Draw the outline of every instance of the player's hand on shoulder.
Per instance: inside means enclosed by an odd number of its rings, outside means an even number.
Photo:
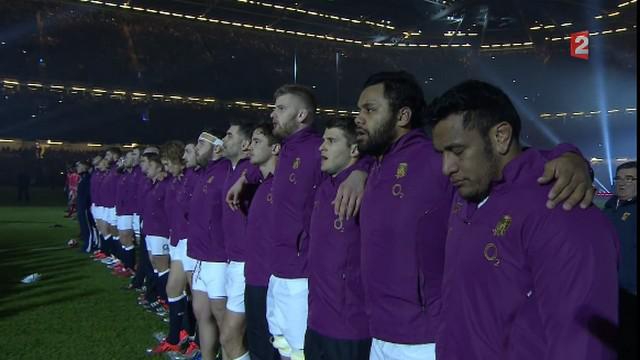
[[[585,159],[574,153],[567,153],[555,159],[551,160],[545,164],[544,172],[538,180],[539,184],[546,184],[555,181],[548,195],[547,207],[551,209],[563,201],[563,209],[568,211],[579,203],[581,208],[587,208],[591,203],[595,194],[595,189],[592,185],[591,176],[589,170],[589,166]]]
[[[226,195],[226,201],[228,206],[234,211],[239,209],[240,203],[240,197],[247,179],[245,177],[244,175],[239,178],[229,190]]]
[[[364,191],[365,185],[368,174],[365,171],[355,170],[340,185],[333,203],[335,214],[342,220],[347,220],[358,215]]]

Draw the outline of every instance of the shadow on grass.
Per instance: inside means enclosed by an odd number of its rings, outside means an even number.
[[[78,290],[74,288],[65,288],[61,289],[53,289],[37,294],[40,296],[52,293],[57,293],[64,289],[66,293],[62,296],[54,297],[48,297],[45,299],[41,299],[37,301],[15,305],[4,308],[0,308],[0,319],[2,319],[18,315],[23,312],[44,306],[49,306],[53,304],[62,303],[68,300],[75,300],[80,297],[87,297],[101,293],[103,291],[97,290],[88,290],[76,292],[66,292],[67,289]]]
[[[34,253],[23,251],[7,254],[3,254],[4,261],[0,266],[0,273],[3,274],[0,284],[0,298],[12,294],[24,285],[20,281],[25,277],[33,273],[40,273],[44,277],[40,281],[49,278],[58,276],[61,271],[73,269],[77,272],[80,266],[87,265],[87,260],[81,257],[74,258],[64,257],[60,257],[55,254],[50,253],[32,256]]]
[[[51,221],[46,221],[20,220],[0,220],[0,224],[49,224],[50,222]]]
[[[40,253],[36,254],[32,253],[23,253],[20,255],[19,253],[18,258],[22,255],[21,259],[16,258],[16,259],[4,261],[1,266],[36,266],[48,264],[52,263],[75,262],[79,262],[90,263],[85,257],[79,256],[69,256],[69,254],[64,254],[44,253]],[[3,257],[6,259],[8,257]]]
[[[59,271],[64,270],[75,267],[77,269],[78,265],[82,265],[83,261],[73,261],[71,262],[57,263],[49,264],[45,264],[38,266],[33,266],[33,270],[40,273],[44,276],[52,275]]]
[[[25,262],[16,262],[0,266],[0,270],[4,270],[5,275],[8,271],[11,273],[18,273],[17,268],[23,269],[27,276],[30,272],[34,272],[30,270],[38,271],[46,269],[51,271],[58,267],[74,266],[76,267],[84,265],[88,265],[88,263],[85,259],[79,258],[76,259],[72,258],[68,258],[64,259],[52,257],[44,257],[36,260]]]
[[[8,302],[15,301],[14,299],[18,296],[39,296],[48,293],[55,292],[60,290],[59,285],[74,284],[81,280],[85,279],[88,276],[82,275],[60,275],[58,274],[54,276],[44,276],[39,282],[32,284],[21,284],[13,289],[11,294],[8,294],[5,298]],[[49,292],[42,289],[48,289],[56,290]]]

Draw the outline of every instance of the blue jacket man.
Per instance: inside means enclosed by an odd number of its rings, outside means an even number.
[[[91,196],[91,175],[88,170],[90,166],[88,162],[80,161],[76,165],[77,171],[81,178],[78,186],[76,202],[77,210],[77,218],[79,223],[82,243],[81,251],[87,253],[91,252],[92,236],[95,236],[93,230],[95,223],[90,210],[92,201]]]
[[[620,329],[619,344],[619,359],[637,359],[637,344],[635,340],[637,332],[637,208],[636,200],[637,196],[637,172],[636,161],[622,164],[616,169],[615,185],[617,194],[605,204],[604,212],[613,223],[620,241],[620,259],[618,269],[618,276],[620,291],[619,297],[620,301],[619,306]]]

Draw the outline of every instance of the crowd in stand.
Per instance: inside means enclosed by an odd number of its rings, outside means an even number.
[[[443,50],[421,49],[373,48],[322,41],[309,42],[307,38],[291,37],[163,17],[132,16],[124,11],[109,11],[54,2],[28,1],[15,2],[4,1],[0,24],[26,24],[20,29],[24,34],[17,39],[9,38],[0,47],[0,67],[13,70],[8,75],[27,80],[78,81],[92,86],[125,88],[162,92],[176,92],[189,95],[201,94],[229,99],[264,99],[270,95],[273,88],[294,78],[294,56],[298,82],[315,86],[319,102],[325,104],[351,106],[360,81],[369,74],[380,69],[407,69],[426,83],[427,96],[431,98],[447,88],[448,81],[457,82],[470,75],[483,74],[494,67],[504,73],[506,80],[530,75],[532,79],[552,70],[542,64],[549,60],[551,50],[524,52],[502,52],[496,55],[476,53],[466,48]],[[635,68],[635,49],[620,45],[625,41],[614,38],[607,42],[615,51],[603,51],[603,56],[621,68]],[[553,95],[544,93],[536,100],[551,104],[549,108],[564,106]],[[512,63],[529,68],[532,74],[524,74]],[[437,42],[448,43],[449,38]],[[525,94],[534,99],[534,93]]]
[[[76,151],[71,151],[57,150],[42,152],[35,148],[33,149],[22,149],[18,150],[2,149],[0,152],[0,166],[3,170],[0,174],[0,185],[5,186],[15,186],[26,181],[32,186],[36,186],[52,188],[62,188],[66,180],[66,172],[75,162],[80,157],[90,157],[97,152],[88,152],[81,154]]]

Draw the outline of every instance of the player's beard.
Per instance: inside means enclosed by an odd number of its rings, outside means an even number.
[[[297,127],[296,121],[297,120],[293,119],[292,120],[285,122],[278,122],[277,126],[274,130],[274,135],[280,139],[284,139],[288,137],[296,131]]]
[[[375,129],[371,132],[369,132],[365,142],[358,142],[358,149],[360,153],[373,156],[380,156],[387,152],[393,143],[396,136],[395,125],[392,117],[390,117],[384,121],[379,128]]]
[[[209,161],[212,160],[213,153],[213,149],[210,149],[212,150],[206,152],[206,153],[201,156],[198,153],[196,160],[198,165],[202,166],[206,166]]]

